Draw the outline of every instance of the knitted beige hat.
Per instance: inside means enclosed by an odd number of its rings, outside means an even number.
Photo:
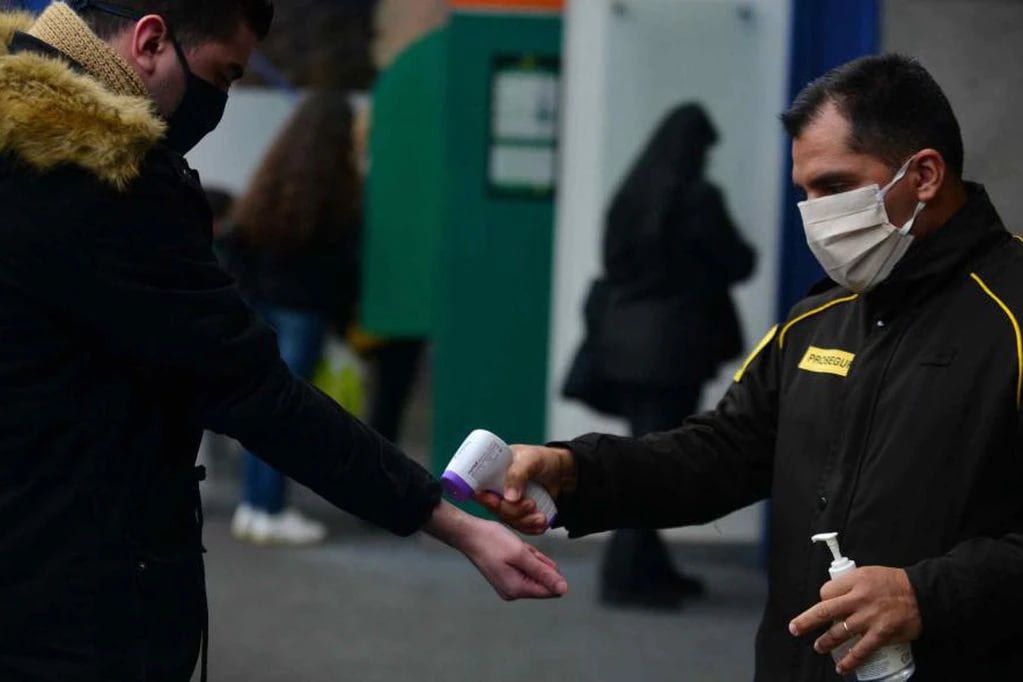
[[[147,88],[137,73],[101,39],[97,37],[85,22],[64,2],[53,2],[42,14],[28,32],[32,36],[48,44],[77,62],[92,76],[100,81],[114,93],[128,96],[149,97]]]

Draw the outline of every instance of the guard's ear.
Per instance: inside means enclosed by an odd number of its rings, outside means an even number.
[[[948,171],[947,165],[941,153],[933,149],[927,148],[917,154],[910,170],[912,174],[914,188],[919,202],[931,202],[935,197],[945,182]]]

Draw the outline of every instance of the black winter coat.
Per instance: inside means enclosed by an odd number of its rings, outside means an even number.
[[[273,333],[244,303],[231,279],[218,267],[211,250],[210,213],[196,176],[180,157],[159,144],[162,129],[143,100],[113,94],[70,66],[38,55],[47,50],[22,37],[7,56],[0,44],[0,281],[0,618],[0,680],[187,680],[196,661],[205,615],[198,488],[194,462],[203,427],[235,437],[275,467],[353,513],[403,536],[419,529],[439,501],[440,485],[424,470],[316,390],[294,377],[280,359]]]
[[[700,104],[690,103],[678,106],[664,118],[618,189],[609,207],[603,247],[604,277],[593,282],[584,305],[586,335],[572,362],[562,393],[606,414],[624,415],[626,395],[636,391],[655,393],[666,391],[692,393],[717,372],[719,365],[741,353],[743,334],[728,287],[749,277],[755,265],[755,253],[744,241],[730,217],[720,190],[703,178],[707,150],[717,141],[717,132]]]
[[[722,362],[738,355],[742,349],[741,330],[728,287],[750,276],[756,256],[742,238],[728,214],[721,190],[703,178],[708,150],[717,140],[717,132],[701,104],[687,103],[674,108],[659,125],[630,170],[609,207],[603,249],[605,281],[597,285],[597,318],[590,324],[598,368],[611,383],[644,389],[694,387],[713,376]]]
[[[1020,407],[1023,400],[1023,243],[1007,232],[982,188],[970,185],[968,204],[936,233],[916,243],[883,286],[861,297],[829,285],[796,306],[786,322],[769,333],[714,411],[690,418],[680,429],[638,440],[592,434],[569,444],[579,465],[578,490],[558,501],[560,519],[574,536],[616,527],[663,527],[706,522],[761,499],[771,497],[769,596],[755,646],[757,681],[817,682],[837,679],[831,659],[812,651],[813,637],[792,638],[786,629],[789,620],[819,601],[819,588],[828,578],[829,552],[810,543],[811,534],[837,530],[845,554],[860,564],[906,568],[923,617],[922,637],[912,644],[918,670],[913,682],[1019,679],[1023,664],[1023,424]]]
[[[728,287],[748,277],[754,268],[755,254],[743,240],[729,216],[720,190],[710,183],[699,181],[687,186],[680,186],[662,206],[650,208],[655,214],[643,219],[655,223],[646,229],[642,223],[628,226],[634,236],[606,244],[606,301],[595,328],[597,353],[602,371],[613,382],[647,388],[659,387],[698,386],[716,373],[719,364],[740,354],[742,349],[742,332]]]

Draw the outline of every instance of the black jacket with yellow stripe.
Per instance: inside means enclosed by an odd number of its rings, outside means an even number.
[[[663,527],[706,522],[761,499],[771,497],[769,595],[756,644],[756,680],[838,680],[831,659],[812,651],[813,637],[794,639],[787,631],[788,621],[818,601],[819,588],[828,578],[829,552],[810,543],[811,534],[838,530],[843,551],[860,565],[905,566],[919,601],[924,633],[913,645],[918,671],[913,680],[1017,679],[1023,667],[1023,424],[1020,411],[1023,386],[1023,243],[1007,232],[982,187],[968,185],[969,201],[945,226],[913,246],[885,284],[861,297],[831,285],[798,304],[785,323],[771,330],[714,411],[688,419],[678,430],[637,440],[593,434],[569,443],[579,465],[578,490],[559,499],[561,518],[573,536],[615,527]]]

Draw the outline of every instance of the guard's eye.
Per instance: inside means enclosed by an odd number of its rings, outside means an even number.
[[[822,190],[822,195],[829,196],[842,193],[848,190],[848,185],[845,183],[834,183],[824,187]]]

